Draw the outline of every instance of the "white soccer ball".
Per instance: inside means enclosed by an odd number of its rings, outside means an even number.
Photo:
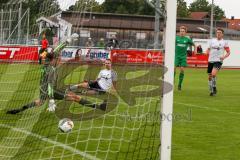
[[[64,118],[60,120],[58,126],[58,127],[60,130],[61,131],[65,133],[69,132],[73,129],[74,125],[73,121],[71,119],[67,118]]]

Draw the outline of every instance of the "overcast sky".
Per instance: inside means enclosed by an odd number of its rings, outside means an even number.
[[[240,10],[239,12],[240,1],[238,0],[214,0],[214,3],[224,10],[227,17],[227,18],[231,18],[231,16],[234,16],[236,18],[240,18]],[[62,9],[64,10],[68,8],[69,6],[74,4],[76,0],[58,0]],[[188,5],[194,1],[196,0],[185,0],[188,4]],[[101,3],[105,0],[95,0]],[[208,0],[210,4],[211,2],[212,4],[212,0]]]

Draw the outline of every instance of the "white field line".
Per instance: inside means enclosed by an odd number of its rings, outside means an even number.
[[[91,155],[78,150],[72,147],[62,143],[54,141],[48,138],[42,136],[35,133],[29,132],[29,131],[18,128],[15,128],[11,126],[4,124],[0,124],[0,127],[11,129],[13,131],[22,133],[28,135],[26,136],[31,136],[39,139],[46,142],[53,144],[54,146],[58,146],[63,148],[64,149],[68,150],[74,153],[75,154],[81,155],[81,156],[90,160],[101,160]]]
[[[21,135],[15,135],[17,137],[21,139],[21,141],[16,141],[10,144],[8,144],[9,141],[5,138],[7,137],[13,137],[14,135],[15,134],[12,132],[8,132],[6,137],[4,135],[4,137],[0,139],[0,145],[2,146],[6,146],[0,148],[0,155],[5,155],[6,157],[13,156],[15,155],[24,143],[25,142],[25,138],[27,138],[27,135],[24,139]],[[8,79],[9,79],[9,74],[4,74],[6,73],[10,73],[14,70],[16,70],[15,65],[9,64],[11,65],[8,65],[5,73],[1,76],[0,81],[1,82],[9,82],[4,84],[7,84],[16,83],[16,85],[10,92],[8,87],[5,91],[0,91],[0,93],[7,93],[7,94],[9,98],[7,99],[11,101],[12,97],[17,90],[20,84],[20,83],[24,78],[25,74],[23,74],[17,75],[15,79],[11,81],[2,81]],[[27,66],[23,68],[19,68],[20,73],[21,72],[25,72],[25,73],[30,69],[30,65],[27,65]],[[29,126],[30,129],[34,124],[34,122],[32,126],[26,123],[26,126]],[[1,106],[1,110],[4,110],[6,106],[6,105],[2,107]],[[4,99],[1,99],[1,101],[8,102]],[[17,126],[20,122],[17,122],[16,125]],[[31,123],[31,121],[28,122]],[[13,81],[16,80],[18,81]],[[15,147],[14,149],[12,148]],[[3,83],[2,85],[4,85]],[[36,119],[38,119],[37,117]],[[10,148],[12,149],[9,149]]]
[[[177,102],[173,102],[176,104],[184,105],[185,106],[197,108],[209,110],[211,111],[222,112],[230,114],[240,115],[240,113],[236,112],[228,111],[221,110],[214,108],[210,107],[202,106],[192,104]]]

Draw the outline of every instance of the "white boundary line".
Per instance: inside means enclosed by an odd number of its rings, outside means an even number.
[[[214,108],[207,107],[191,104],[178,102],[174,102],[174,104],[178,104],[186,106],[191,107],[197,108],[204,109],[212,111],[223,112],[231,114],[240,115],[240,113],[236,112],[227,111],[221,110]]]
[[[15,128],[11,126],[4,124],[0,124],[0,127],[11,129],[14,131],[26,134],[26,135],[34,137],[46,142],[53,144],[53,145],[63,147],[61,148],[66,149],[76,154],[81,155],[81,156],[90,160],[101,160],[91,155],[78,150],[65,144],[58,142],[52,140],[42,136],[35,133],[30,132],[19,128]]]

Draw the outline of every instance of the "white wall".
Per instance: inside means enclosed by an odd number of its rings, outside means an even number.
[[[231,54],[226,60],[224,60],[223,66],[226,67],[240,68],[240,41],[227,40],[228,43],[230,48]],[[194,43],[195,41],[196,46],[200,44],[202,46],[203,50],[204,53],[208,47],[208,41],[210,40],[206,39],[193,39]]]

